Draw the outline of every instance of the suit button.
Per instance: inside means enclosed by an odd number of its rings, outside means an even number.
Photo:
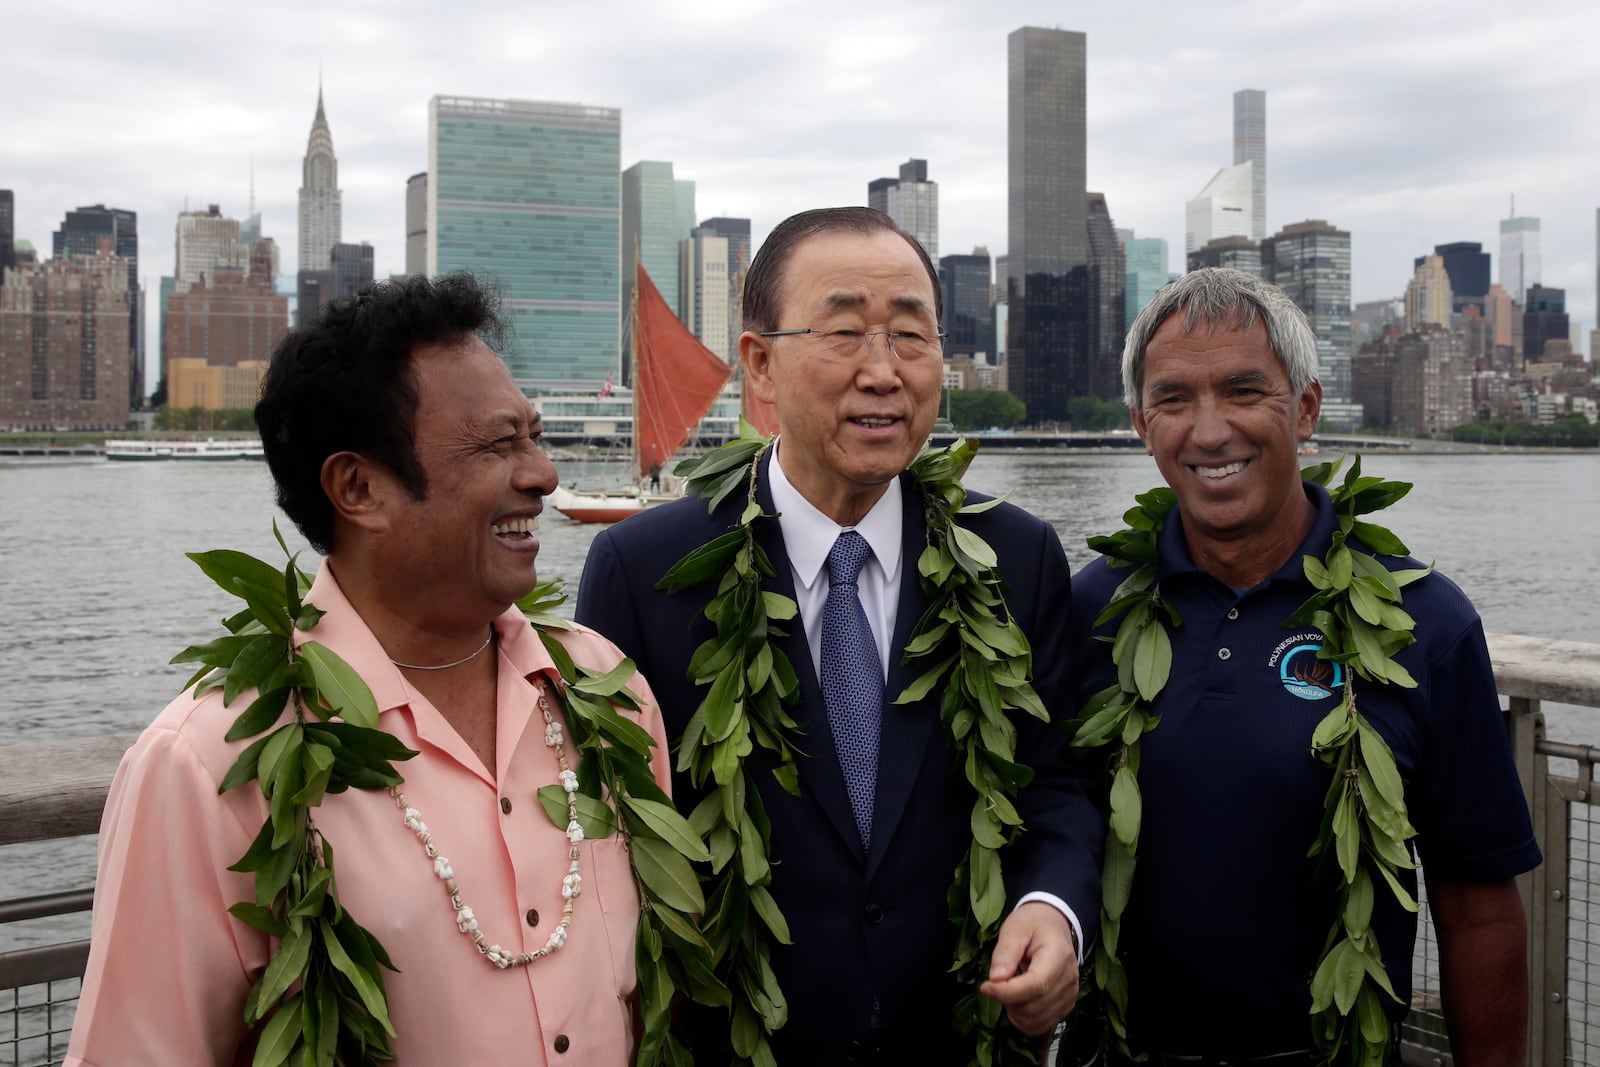
[[[869,924],[877,925],[882,923],[886,914],[885,909],[878,903],[874,902],[868,904],[864,911],[864,918]]]
[[[570,1045],[569,1038],[564,1033],[556,1037],[553,1044],[554,1050],[558,1053],[564,1053],[569,1049]]]
[[[531,927],[537,927],[539,923],[539,913],[534,909],[529,909],[526,914],[526,918],[527,924]]]
[[[502,797],[500,800],[500,805],[501,809],[504,814],[510,814],[512,809],[512,803],[509,797]]]

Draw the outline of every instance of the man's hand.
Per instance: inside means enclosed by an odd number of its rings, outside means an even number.
[[[1001,926],[992,959],[989,978],[979,991],[1003,1004],[1013,1025],[1025,1035],[1036,1036],[1046,1033],[1072,1010],[1079,992],[1079,970],[1071,927],[1063,913],[1048,903],[1033,901],[1016,908]]]

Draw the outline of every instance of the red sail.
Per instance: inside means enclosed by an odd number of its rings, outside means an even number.
[[[731,376],[732,368],[708,349],[678,320],[640,264],[637,271],[636,307],[633,337],[635,364],[635,452],[640,480],[648,478],[653,465],[665,468],[672,455],[694,434],[697,423],[704,417]]]

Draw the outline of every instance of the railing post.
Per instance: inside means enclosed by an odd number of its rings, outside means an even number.
[[[1544,735],[1544,717],[1538,699],[1513,695],[1506,717],[1513,755],[1545,862],[1516,879],[1527,917],[1529,945],[1529,1064],[1560,1067],[1564,1060],[1566,938],[1567,806],[1559,791],[1551,788],[1548,757],[1536,751]]]

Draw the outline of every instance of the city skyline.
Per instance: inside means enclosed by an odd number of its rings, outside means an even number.
[[[674,160],[678,177],[696,182],[699,214],[751,217],[753,245],[784,215],[824,203],[863,203],[862,176],[891,173],[906,158],[925,159],[940,181],[940,252],[963,253],[980,244],[1006,254],[1006,36],[1020,25],[1057,26],[1087,34],[1088,188],[1106,193],[1116,226],[1182,248],[1184,204],[1229,155],[1233,93],[1248,86],[1269,94],[1272,186],[1266,232],[1315,217],[1352,232],[1352,300],[1400,297],[1418,257],[1442,242],[1478,241],[1498,255],[1498,226],[1515,194],[1517,214],[1542,219],[1544,285],[1566,289],[1571,316],[1593,327],[1597,139],[1582,111],[1593,63],[1510,64],[1549,38],[1583,40],[1600,28],[1600,14],[1576,8],[1526,20],[1487,3],[1278,8],[1239,2],[1201,20],[1026,2],[993,13],[942,2],[865,14],[826,2],[798,12],[763,4],[691,15],[628,2],[605,17],[563,8],[527,20],[505,5],[466,4],[442,21],[423,8],[300,18],[288,7],[155,16],[139,4],[99,15],[86,33],[68,9],[27,9],[10,16],[15,59],[0,75],[9,99],[28,102],[8,116],[8,149],[0,186],[16,190],[16,235],[43,250],[63,212],[85,203],[118,203],[138,212],[152,234],[165,231],[180,211],[218,203],[234,218],[247,215],[252,159],[256,205],[286,264],[298,261],[296,192],[319,76],[338,140],[345,240],[373,243],[378,277],[404,271],[406,178],[427,168],[427,99],[438,93],[568,101],[622,109],[622,167],[647,159]],[[169,247],[141,249],[140,277],[149,291],[172,267]],[[106,77],[81,81],[51,59],[58,40]],[[737,57],[712,80],[687,55]],[[327,26],[327,43],[303,41],[305,25]]]

